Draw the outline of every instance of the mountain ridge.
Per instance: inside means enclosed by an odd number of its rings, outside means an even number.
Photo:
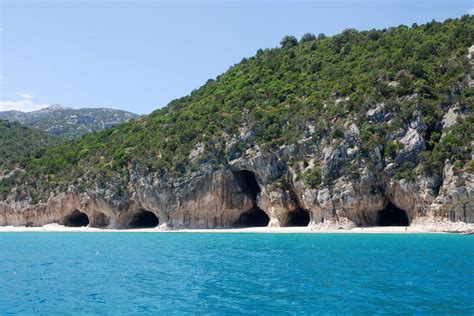
[[[57,103],[52,105],[35,111],[25,112],[13,110],[0,112],[0,119],[18,122],[26,126],[46,131],[55,136],[62,136],[68,138],[76,138],[88,133],[111,127],[128,121],[137,118],[138,115],[126,111],[108,108],[84,108],[76,109],[62,106]]]

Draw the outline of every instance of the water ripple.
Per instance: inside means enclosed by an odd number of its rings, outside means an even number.
[[[5,233],[0,235],[0,309],[3,314],[160,314],[165,313],[188,314],[257,314],[261,315],[330,313],[349,314],[437,313],[446,314],[472,314],[474,310],[474,238],[465,236],[453,235],[384,235],[222,234],[154,234],[132,233],[123,234]]]

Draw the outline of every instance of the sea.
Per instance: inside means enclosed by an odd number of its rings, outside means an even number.
[[[227,315],[298,315],[337,314],[341,315],[408,314],[426,315],[441,314],[474,315],[474,236],[454,234],[276,234],[232,233],[148,233],[116,232],[110,233],[0,233],[0,315],[7,315],[166,315],[170,314]]]

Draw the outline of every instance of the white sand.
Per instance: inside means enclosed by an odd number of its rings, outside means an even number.
[[[444,233],[442,227],[436,227],[436,229],[429,227],[414,226],[406,227],[373,227],[363,228],[341,229],[323,229],[311,227],[264,227],[242,228],[210,229],[176,229],[170,230],[165,227],[161,227],[142,229],[128,229],[124,230],[110,229],[103,229],[87,227],[68,227],[57,224],[50,224],[40,227],[27,227],[21,226],[17,227],[11,226],[4,226],[0,227],[0,233],[3,232],[156,232],[167,233],[182,232],[205,233],[368,233],[386,233],[390,234],[395,233]],[[452,226],[451,228],[444,231],[452,231]],[[469,231],[463,229],[462,231]]]

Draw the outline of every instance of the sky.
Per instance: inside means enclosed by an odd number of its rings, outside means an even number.
[[[348,28],[363,30],[427,22],[433,19],[439,21],[474,13],[474,0],[418,1],[411,0],[297,1],[168,1],[52,0],[48,1],[28,0],[0,0],[0,110],[15,110],[30,111],[54,104],[70,107],[114,107],[143,115],[167,105],[171,100],[184,96],[246,57],[253,56],[259,48],[277,47],[282,37],[288,33],[299,38],[305,33],[334,35]]]

